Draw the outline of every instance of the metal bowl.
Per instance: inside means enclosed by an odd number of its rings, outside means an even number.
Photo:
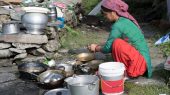
[[[90,61],[94,59],[95,57],[93,53],[81,53],[76,56],[77,60],[82,61]]]
[[[20,32],[20,30],[19,23],[14,23],[10,22],[8,23],[3,23],[2,28],[2,34],[15,34]]]

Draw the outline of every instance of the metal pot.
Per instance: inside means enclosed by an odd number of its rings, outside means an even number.
[[[65,72],[64,72],[61,70],[48,70],[44,72],[37,76],[38,85],[44,88],[51,88],[49,89],[54,88],[63,86],[63,85],[65,77]]]
[[[81,53],[76,56],[76,57],[78,61],[90,61],[94,59],[95,57],[93,53]]]
[[[70,91],[71,95],[99,95],[99,78],[97,76],[93,75],[80,75],[71,77],[65,79],[65,81],[67,84],[67,86]]]
[[[15,34],[20,32],[20,30],[19,23],[9,22],[7,23],[3,23],[2,28],[2,34]]]
[[[73,66],[71,64],[63,63],[59,63],[61,64],[57,64],[56,69],[58,69],[63,68],[66,73],[67,78],[68,76],[72,76],[74,73]]]
[[[44,13],[32,12],[28,12],[24,14],[21,19],[24,26],[25,28],[26,26],[27,32],[27,33],[34,34],[42,34],[45,32],[43,31],[46,27],[48,22],[48,16]]]
[[[36,78],[36,76],[32,74],[39,74],[47,70],[48,68],[48,66],[42,63],[38,62],[26,62],[28,63],[23,63],[19,65],[18,64],[18,69],[20,73],[20,77],[26,79],[35,80]]]

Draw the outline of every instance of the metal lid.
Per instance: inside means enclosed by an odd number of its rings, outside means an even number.
[[[71,95],[68,89],[61,88],[50,90],[43,95]]]

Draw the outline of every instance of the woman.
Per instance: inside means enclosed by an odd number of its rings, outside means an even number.
[[[89,49],[94,52],[100,52],[107,53],[111,53],[113,60],[115,61],[124,63],[124,64],[126,68],[126,74],[130,77],[137,77],[142,75],[147,74],[148,77],[151,77],[152,73],[151,62],[150,58],[149,49],[146,42],[143,34],[136,20],[127,12],[128,8],[128,5],[122,1],[120,0],[104,0],[102,1],[102,5],[101,7],[103,15],[110,21],[114,23],[113,24],[111,27],[111,31],[107,40],[104,46],[96,45],[98,44],[93,44],[89,45]]]

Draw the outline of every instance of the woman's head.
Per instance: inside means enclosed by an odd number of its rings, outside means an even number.
[[[128,6],[124,1],[120,0],[102,0],[102,7],[101,7],[104,14],[106,18],[110,21],[114,21],[116,20],[110,17],[114,17],[112,16],[116,17],[116,15],[119,17],[124,17],[130,19],[132,21],[140,28],[140,27],[137,22],[133,17],[133,16],[128,13]]]
[[[116,12],[103,6],[101,6],[101,12],[105,18],[112,22],[116,21],[116,19],[117,21],[119,17]]]

